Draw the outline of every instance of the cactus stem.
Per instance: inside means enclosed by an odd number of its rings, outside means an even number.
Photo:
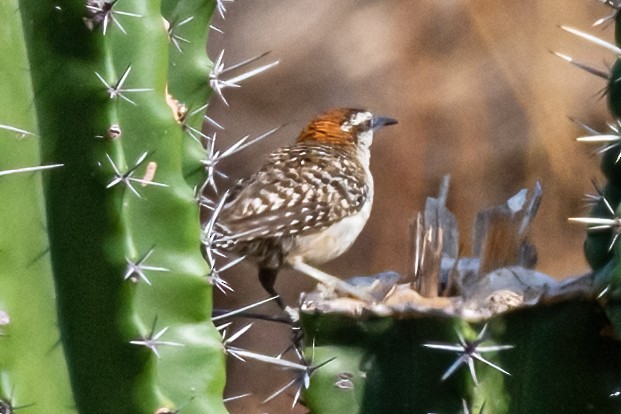
[[[130,344],[147,347],[149,349],[155,354],[158,359],[162,358],[159,352],[158,346],[169,346],[184,347],[185,345],[177,342],[167,341],[163,341],[159,339],[167,332],[169,328],[168,326],[163,328],[156,333],[155,332],[155,325],[157,319],[154,322],[152,329],[149,335],[144,337],[140,340],[134,340],[130,341]]]
[[[170,409],[172,408],[163,407],[158,409],[155,413],[156,414],[180,414],[184,407],[193,401],[195,397],[191,397],[180,406],[178,408]]]
[[[446,370],[441,379],[442,382],[447,379],[463,364],[467,365],[474,383],[478,385],[478,380],[476,374],[474,362],[475,359],[486,364],[504,374],[510,376],[511,374],[499,366],[484,358],[481,354],[487,352],[495,352],[514,348],[514,345],[505,345],[479,346],[484,341],[488,325],[486,324],[473,342],[466,340],[460,332],[457,332],[459,343],[455,344],[447,344],[433,343],[423,344],[422,347],[459,353],[458,359]]]
[[[122,93],[146,92],[154,90],[150,88],[135,88],[123,89],[123,86],[129,75],[131,70],[131,65],[129,65],[122,74],[119,80],[113,85],[109,83],[97,72],[94,73],[99,79],[106,87],[106,91],[109,95],[109,99],[115,99],[119,97],[132,104],[137,105],[134,101],[130,99]]]
[[[115,0],[108,2],[104,0],[88,0],[86,4],[87,11],[90,16],[83,19],[91,31],[96,27],[102,26],[103,35],[105,36],[110,22],[114,23],[125,35],[127,32],[115,16],[114,14],[132,17],[143,17],[142,15],[133,13],[114,10],[113,8],[119,0]]]
[[[54,164],[50,165],[46,165],[31,167],[26,167],[15,169],[0,171],[0,176],[9,175],[18,173],[33,172],[51,169],[61,167],[64,165],[62,164]]]
[[[471,413],[470,409],[466,400],[462,398],[462,402],[463,414],[471,414]],[[480,410],[479,408],[478,414],[483,414],[484,412],[485,404],[485,400],[481,405]],[[474,412],[472,413],[473,414],[474,414]]]

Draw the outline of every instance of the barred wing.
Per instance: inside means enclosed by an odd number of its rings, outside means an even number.
[[[256,173],[233,188],[219,217],[219,224],[225,228],[231,241],[247,241],[257,238],[276,238],[293,235],[315,233],[344,218],[360,211],[369,194],[369,189],[365,182],[365,171],[349,151],[356,150],[352,148],[329,147],[320,145],[298,145],[279,149],[271,154],[266,164]]]

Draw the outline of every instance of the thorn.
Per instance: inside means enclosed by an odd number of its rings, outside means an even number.
[[[123,86],[128,77],[131,70],[131,65],[126,68],[126,69],[121,76],[121,78],[113,85],[107,82],[99,73],[95,72],[95,74],[98,78],[105,86],[110,99],[115,99],[119,97],[134,105],[138,105],[133,101],[123,94],[128,93],[142,92],[153,91],[149,88],[135,88],[123,89]]]
[[[217,247],[222,241],[222,234],[221,234],[215,230],[217,218],[224,206],[228,197],[229,191],[227,190],[223,195],[216,206],[210,218],[203,229],[202,239],[202,243],[205,247],[206,256],[209,263],[211,266],[215,263],[214,253],[217,253]]]
[[[50,165],[46,165],[31,167],[27,167],[16,169],[0,171],[0,176],[9,175],[18,173],[33,172],[45,170],[62,167],[64,165],[62,164],[54,164]]]
[[[599,135],[594,135],[575,138],[578,142],[597,143],[604,143],[617,142],[621,141],[621,136],[617,135],[610,135],[603,134]]]
[[[184,347],[185,345],[180,343],[168,341],[161,341],[160,339],[167,331],[170,327],[165,327],[156,333],[155,333],[155,326],[157,321],[157,317],[154,322],[150,333],[145,337],[139,340],[130,341],[130,344],[141,346],[144,346],[150,349],[157,357],[159,360],[161,357],[157,346],[169,346]]]
[[[588,132],[593,135],[596,135],[601,134],[598,131],[593,128],[589,126],[585,123],[573,117],[568,117],[570,120]]]
[[[238,140],[226,150],[222,152],[214,150],[218,134],[214,133],[212,140],[208,143],[206,151],[207,156],[205,160],[202,160],[202,164],[205,166],[207,179],[206,180],[201,187],[201,194],[207,186],[211,186],[211,187],[217,195],[218,191],[215,180],[215,175],[225,176],[224,174],[217,170],[217,164],[224,159],[237,153],[255,144],[272,135],[282,127],[280,126],[268,131],[250,140],[248,140],[250,136],[246,135]]]
[[[110,155],[106,153],[106,156],[110,164],[114,171],[115,175],[114,179],[107,184],[106,188],[111,188],[120,183],[124,184],[139,198],[143,198],[131,183],[136,182],[145,185],[151,185],[163,187],[168,187],[168,185],[150,180],[150,181],[133,177],[133,175],[149,154],[148,152],[144,152],[138,159],[131,168],[124,172],[120,171],[119,167],[115,164]]]
[[[571,57],[567,55],[554,51],[549,51],[554,55],[575,66],[589,73],[604,79],[607,80],[610,78],[610,73],[590,66],[584,63],[575,60]]]
[[[210,23],[209,28],[221,34],[224,34],[224,31],[221,29],[212,24],[211,25]]]
[[[246,393],[237,396],[229,397],[223,399],[223,402],[226,403],[230,402],[247,397],[252,395],[252,393]]]
[[[605,16],[595,21],[592,25],[592,27],[602,26],[603,30],[609,27],[609,25],[613,23],[616,15],[616,11],[615,13]]]
[[[236,332],[228,338],[227,337],[228,330],[227,332],[226,328],[232,323],[227,323],[222,330],[222,343],[224,347],[226,353],[243,362],[246,362],[243,357],[238,354],[237,351],[240,348],[232,347],[231,344],[244,334],[251,328],[253,324],[251,323],[242,328]]]
[[[606,208],[614,218],[581,217],[576,217],[568,218],[569,221],[585,224],[588,226],[586,231],[612,231],[612,237],[607,251],[611,251],[616,243],[621,233],[621,218],[618,218],[609,202],[602,195],[602,200],[604,201]]]
[[[188,113],[188,109],[183,106],[181,112],[182,116],[179,118],[179,122],[181,125],[183,130],[193,139],[202,145],[201,139],[209,142],[213,140],[213,138],[205,134],[200,130],[194,127],[189,124],[189,119],[194,116],[200,113],[202,110],[206,108],[208,104],[206,104],[201,107],[195,110]]]
[[[158,267],[145,265],[145,263],[154,251],[154,248],[151,248],[139,259],[135,262],[126,257],[127,267],[126,272],[124,276],[124,281],[129,279],[134,282],[138,282],[138,280],[142,280],[146,282],[151,287],[151,283],[147,276],[146,277],[145,271],[156,271],[167,272],[171,270],[163,267]]]
[[[143,17],[142,15],[138,14],[114,10],[113,8],[119,0],[106,1],[104,0],[87,0],[86,5],[87,13],[89,16],[84,18],[84,21],[89,29],[92,30],[96,27],[101,26],[104,37],[106,35],[108,27],[111,21],[114,24],[125,34],[128,34],[115,15],[119,15],[133,17]]]
[[[0,129],[6,130],[20,134],[19,139],[23,138],[28,135],[35,136],[35,134],[25,130],[7,125],[0,124]]]
[[[2,396],[0,399],[0,414],[14,414],[18,410],[25,408],[31,407],[35,405],[35,403],[33,403],[17,406],[13,406],[14,387],[13,386],[9,397]]]
[[[173,22],[168,29],[168,37],[171,42],[180,53],[183,53],[181,46],[181,43],[189,44],[191,42],[185,38],[178,35],[177,32],[179,28],[186,24],[190,22],[194,19],[194,16],[191,16],[179,22]]]
[[[225,7],[225,3],[232,3],[235,1],[233,0],[217,0],[217,9],[222,19],[225,19],[225,15],[226,11],[227,11]]]
[[[215,261],[209,263],[211,268],[210,273],[207,277],[210,284],[217,287],[222,293],[226,295],[227,291],[234,292],[234,289],[230,286],[228,282],[221,278],[220,273],[225,271],[231,268],[239,263],[244,260],[247,256],[242,256],[228,263],[221,268],[218,269],[215,264]]]
[[[251,309],[253,309],[271,301],[275,300],[278,296],[274,296],[269,298],[246,306],[226,313],[216,316],[212,317],[212,321],[215,322],[220,320],[229,318],[233,316],[241,314]]]
[[[249,71],[236,77],[227,80],[221,79],[221,76],[231,71],[239,68],[255,61],[265,56],[269,51],[258,56],[242,61],[227,68],[224,67],[223,58],[224,50],[222,50],[215,62],[209,77],[210,86],[227,106],[229,105],[224,96],[222,90],[228,87],[239,88],[240,86],[238,83],[257,75],[279,64],[279,60]]]
[[[203,117],[209,124],[223,130],[225,129],[221,124],[217,122],[213,119],[205,114],[204,113]],[[205,104],[194,111],[190,112],[192,116],[197,114],[199,113],[206,112],[209,105],[209,103]]]
[[[588,206],[592,207],[601,201],[603,201],[608,210],[612,211],[612,208],[610,204],[603,194],[603,190],[596,180],[597,179],[592,179],[591,181],[594,188],[596,194],[585,194],[584,199]],[[614,212],[611,213],[614,217]]]
[[[291,407],[293,408],[298,403],[302,389],[307,389],[310,385],[310,377],[319,369],[336,359],[337,358],[331,358],[319,364],[311,366],[312,362],[303,360],[303,364],[294,363],[283,359],[271,357],[264,355],[243,351],[244,356],[274,365],[293,370],[298,372],[297,376],[270,395],[266,399],[261,402],[264,404],[272,400],[292,386],[297,384],[298,388],[294,396]],[[314,353],[314,343],[313,345],[313,355]]]
[[[423,347],[452,352],[456,352],[459,356],[457,360],[446,370],[441,379],[442,382],[447,379],[463,364],[467,365],[474,383],[478,386],[478,381],[475,370],[474,359],[482,362],[504,374],[510,376],[511,374],[497,365],[485,359],[481,354],[487,352],[495,352],[514,348],[514,345],[505,345],[483,346],[479,345],[485,340],[485,336],[488,325],[486,324],[478,335],[474,341],[468,341],[458,332],[459,343],[453,344],[431,343],[422,345]]]
[[[578,142],[605,144],[595,152],[598,154],[602,154],[615,148],[618,148],[621,144],[621,135],[619,131],[619,126],[614,124],[608,124],[609,129],[615,134],[603,134],[590,127],[583,123],[572,118],[569,118],[584,129],[592,135],[577,138]],[[621,151],[616,158],[615,163],[619,162],[621,158]]]
[[[605,48],[613,53],[618,56],[621,55],[621,49],[615,45],[605,41],[597,37],[574,28],[567,26],[561,25],[560,28],[565,31],[588,41],[598,46]]]

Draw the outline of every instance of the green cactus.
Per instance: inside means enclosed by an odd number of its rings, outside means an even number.
[[[6,0],[0,4],[2,53],[0,57],[0,320],[3,335],[0,339],[0,405],[23,406],[31,413],[153,413],[182,408],[184,413],[223,413],[224,353],[219,334],[211,322],[211,287],[206,278],[210,270],[201,253],[201,232],[195,187],[206,179],[201,163],[205,153],[199,141],[188,136],[186,125],[201,131],[202,111],[182,123],[178,116],[180,105],[197,110],[208,100],[210,64],[204,49],[215,0],[159,1],[155,0],[79,1]]]
[[[615,45],[600,40],[576,29],[564,28],[568,31],[616,54],[617,59],[607,76],[607,99],[610,112],[614,120],[609,126],[610,131],[600,134],[587,127],[591,135],[578,140],[598,143],[602,145],[601,170],[607,181],[604,187],[596,189],[597,193],[593,198],[596,202],[590,213],[591,217],[575,219],[589,225],[589,230],[585,245],[585,255],[594,272],[595,289],[614,328],[617,336],[621,335],[621,271],[619,267],[621,251],[621,245],[618,240],[621,229],[619,222],[621,195],[621,165],[619,161],[621,153],[621,123],[621,89],[618,84],[621,74],[621,47],[621,37],[620,6],[615,2],[605,2],[616,11],[610,19],[615,23]]]
[[[350,281],[360,288],[373,291],[376,301],[371,303],[332,295],[319,290],[306,294],[301,303],[300,322],[303,331],[309,381],[301,386],[305,402],[312,413],[507,413],[621,413],[621,284],[619,226],[621,127],[616,120],[611,132],[580,140],[604,143],[602,169],[609,183],[592,197],[595,203],[590,217],[573,219],[590,226],[584,252],[594,271],[593,275],[557,282],[530,269],[533,262],[525,228],[537,208],[538,199],[528,203],[518,195],[505,205],[480,214],[475,230],[474,259],[464,260],[453,256],[457,234],[453,225],[454,217],[445,210],[443,200],[428,199],[424,220],[420,219],[415,236],[417,251],[415,279],[403,284],[388,282],[384,275]],[[615,119],[621,118],[620,64],[618,59],[609,76],[608,96],[611,113]],[[616,9],[617,45],[621,45],[618,2],[604,2]],[[558,53],[562,58],[598,75],[603,73]],[[621,48],[596,41],[616,53],[621,57]],[[562,27],[578,36],[594,40],[578,30]]]
[[[571,301],[510,312],[490,319],[486,324],[470,324],[462,320],[431,315],[356,318],[340,315],[305,314],[302,328],[315,339],[314,362],[333,360],[314,373],[305,399],[312,413],[584,413],[588,412],[607,413],[621,412],[621,401],[611,395],[618,389],[621,378],[621,344],[612,338],[600,335],[607,323],[598,305],[592,301]],[[465,360],[451,373],[449,369],[465,352],[459,344],[459,334],[473,345],[485,325],[485,341],[473,349],[480,349],[480,356],[496,366],[491,366],[471,356],[472,372]],[[435,346],[457,346],[455,351],[429,348]]]

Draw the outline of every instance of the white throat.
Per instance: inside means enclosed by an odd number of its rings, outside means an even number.
[[[370,159],[370,147],[372,143],[373,139],[373,130],[369,130],[358,134],[357,139],[357,147],[358,157],[366,172],[370,175],[369,169]]]

